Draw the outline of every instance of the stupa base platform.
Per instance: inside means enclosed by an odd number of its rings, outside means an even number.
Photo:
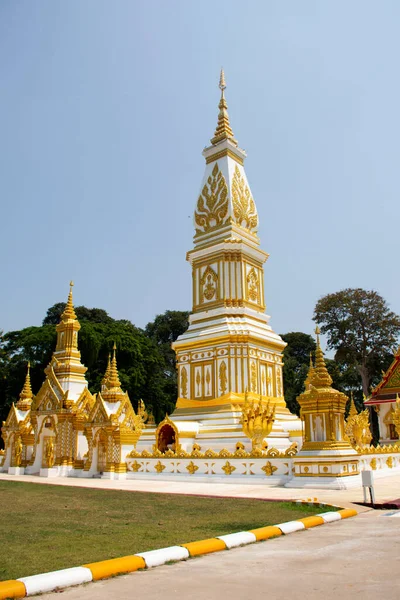
[[[25,468],[23,467],[9,467],[8,470],[8,474],[13,475],[23,475],[25,471]]]

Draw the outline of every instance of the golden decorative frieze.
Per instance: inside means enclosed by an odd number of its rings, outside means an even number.
[[[186,466],[186,470],[190,473],[189,474],[193,475],[199,468],[196,464],[193,463],[193,461],[189,461],[191,462]]]
[[[391,456],[389,456],[386,461],[386,463],[388,467],[389,468],[393,468],[393,457]]]
[[[236,468],[236,467],[230,464],[227,460],[225,464],[222,468],[223,472],[224,470],[225,475],[231,475],[234,470],[235,472]]]
[[[241,174],[238,166],[236,166],[232,183],[232,193],[233,213],[235,222],[240,226],[251,231],[256,231],[258,224],[258,217],[254,201],[244,179]]]
[[[228,223],[229,222],[228,211],[228,187],[225,179],[219,168],[217,162],[207,180],[198,199],[195,213],[196,233],[197,235],[211,231]]]
[[[374,458],[372,458],[370,462],[370,466],[372,470],[376,470],[377,468],[377,460],[374,456]]]
[[[154,466],[154,467],[157,472],[158,473],[162,473],[166,467],[164,464],[162,464],[160,460]]]
[[[277,467],[273,466],[271,462],[269,461],[267,461],[265,465],[262,468],[266,476],[271,476],[277,471]]]
[[[243,166],[244,164],[244,160],[234,152],[228,148],[225,149],[208,156],[206,159],[206,164],[209,164],[222,158],[226,156],[231,158],[237,162],[239,164]]]

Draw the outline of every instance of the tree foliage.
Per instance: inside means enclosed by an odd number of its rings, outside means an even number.
[[[385,300],[376,291],[366,291],[360,288],[354,289],[348,288],[336,293],[326,295],[317,302],[314,313],[314,319],[321,327],[321,332],[327,335],[328,348],[335,350],[335,359],[338,364],[355,369],[361,379],[363,394],[368,395],[371,384],[377,384],[381,377],[381,370],[388,367],[388,358],[392,353],[400,332],[400,317],[390,310]]]

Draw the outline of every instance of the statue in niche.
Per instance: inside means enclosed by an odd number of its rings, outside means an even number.
[[[15,441],[14,454],[15,465],[16,467],[20,467],[21,466],[22,458],[23,445],[22,444],[21,438],[22,437],[18,436]]]
[[[55,460],[54,453],[54,442],[53,437],[49,437],[49,438],[46,442],[45,452],[46,462],[48,468],[52,468],[54,465]]]

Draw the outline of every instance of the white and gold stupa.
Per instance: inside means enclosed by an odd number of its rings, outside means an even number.
[[[286,448],[294,441],[301,442],[301,421],[286,409],[282,380],[282,352],[286,344],[271,328],[266,310],[263,266],[269,255],[260,248],[258,235],[258,215],[244,168],[245,152],[238,145],[230,124],[225,96],[225,78],[222,70],[219,85],[221,94],[217,127],[210,146],[203,151],[206,167],[194,214],[194,247],[186,256],[192,267],[193,289],[193,304],[189,328],[173,345],[177,358],[178,380],[178,398],[175,411],[165,424],[171,433],[174,426],[182,448],[190,448],[194,441],[204,447],[234,449],[238,440],[251,447],[251,441],[245,437],[241,423],[243,404],[253,402],[273,405],[275,409],[275,423],[269,437],[271,444],[278,448]],[[149,431],[143,433],[137,448],[148,447]],[[163,438],[168,438],[167,429]]]

